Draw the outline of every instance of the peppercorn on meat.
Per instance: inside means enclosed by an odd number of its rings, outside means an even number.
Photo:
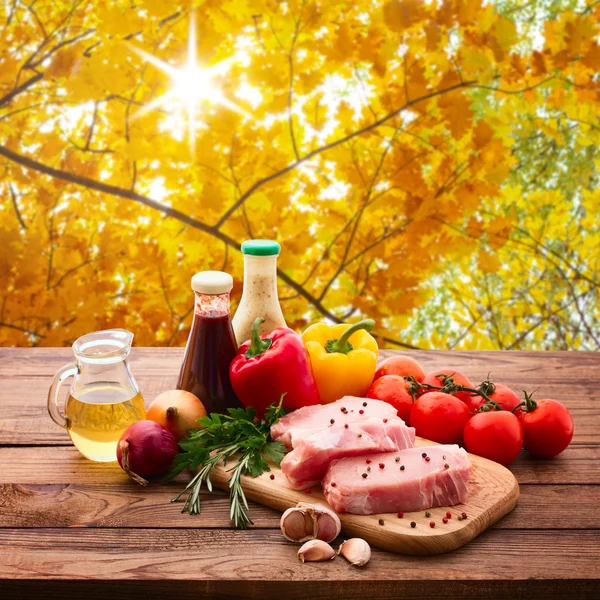
[[[291,487],[298,489],[303,489],[320,483],[326,472],[329,465],[332,460],[350,456],[365,455],[383,452],[393,452],[414,446],[415,434],[414,429],[409,427],[399,418],[389,418],[371,417],[360,422],[344,423],[342,419],[329,424],[327,428],[318,431],[296,442],[294,449],[285,456],[281,464],[281,468]]]
[[[307,438],[320,431],[326,430],[333,425],[357,423],[373,417],[378,417],[382,419],[389,419],[397,417],[397,411],[393,406],[384,401],[348,396],[330,404],[306,406],[295,411],[283,417],[271,427],[271,436],[273,440],[280,441],[289,449],[294,448],[302,439]]]
[[[335,511],[361,515],[418,511],[433,507],[448,506],[466,502],[468,498],[468,482],[471,472],[471,464],[466,452],[456,445],[439,445],[406,449],[397,452],[373,454],[368,456],[355,456],[332,461],[323,480],[324,497]]]

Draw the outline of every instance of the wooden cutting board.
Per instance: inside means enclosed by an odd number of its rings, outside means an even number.
[[[506,468],[492,461],[469,454],[473,466],[468,503],[451,507],[430,509],[431,517],[425,517],[425,511],[404,514],[403,518],[398,518],[396,514],[357,515],[340,514],[343,537],[361,537],[372,545],[383,549],[409,555],[428,555],[444,553],[459,548],[474,538],[513,509],[519,496],[519,485],[513,474]],[[288,486],[286,479],[279,468],[273,467],[274,480],[270,480],[270,474],[266,473],[257,478],[243,477],[243,487],[247,498],[282,512],[300,502],[321,503],[327,505],[320,488],[313,488],[310,493],[294,490]],[[213,469],[211,480],[216,487],[227,490],[229,476],[223,466]],[[435,445],[434,443],[418,437],[415,446]],[[448,510],[453,515],[445,525],[442,520]],[[468,519],[459,521],[457,517],[464,511]],[[416,528],[411,528],[411,521],[416,522]],[[430,521],[435,521],[435,528],[430,527]]]

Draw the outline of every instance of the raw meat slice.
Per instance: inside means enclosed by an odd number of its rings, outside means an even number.
[[[332,461],[323,481],[324,497],[335,511],[366,515],[380,513],[419,511],[434,507],[465,503],[468,498],[468,482],[471,472],[471,464],[465,451],[454,444],[405,449],[397,453],[385,453],[368,456],[371,461],[371,471],[367,472],[366,457],[355,457]],[[423,457],[424,452],[430,460]]]
[[[348,424],[366,420],[371,417],[390,418],[398,417],[396,409],[388,403],[377,400],[348,396],[346,396],[335,402],[324,405],[314,405],[301,408],[283,417],[271,427],[271,437],[281,442],[289,449],[295,447],[300,440],[310,436],[317,432],[330,428],[332,418],[335,424]]]
[[[335,422],[328,427],[298,441],[294,449],[283,458],[281,468],[289,483],[294,489],[303,489],[320,483],[331,461],[345,457],[385,452],[393,452],[414,446],[415,430],[406,426],[400,418],[382,419],[375,416],[360,422],[345,424]]]

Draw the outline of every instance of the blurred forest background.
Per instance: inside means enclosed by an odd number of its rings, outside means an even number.
[[[276,238],[281,244],[279,292],[289,326],[299,329],[318,319],[342,321],[375,317],[382,344],[391,347],[486,349],[600,349],[600,26],[600,2],[592,0],[286,0],[2,0],[0,12],[0,345],[66,345],[87,331],[122,326],[136,333],[136,345],[183,345],[190,329],[192,304],[190,277],[202,269],[224,269],[235,276],[234,307],[240,295],[243,264],[238,245],[246,238]]]

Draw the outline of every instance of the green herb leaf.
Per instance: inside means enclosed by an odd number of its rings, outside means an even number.
[[[186,438],[178,443],[182,451],[174,460],[173,467],[166,480],[170,480],[187,468],[197,472],[181,493],[172,500],[175,501],[184,496],[182,512],[187,511],[191,514],[198,514],[200,510],[200,491],[203,484],[212,492],[210,474],[215,465],[222,464],[227,465],[229,461],[234,460],[233,466],[228,469],[230,494],[230,517],[236,527],[244,528],[253,523],[247,514],[248,506],[241,482],[241,475],[256,477],[270,470],[267,459],[279,465],[287,450],[283,444],[273,441],[270,437],[270,427],[287,412],[283,407],[284,394],[277,405],[271,405],[267,410],[263,419],[256,422],[256,412],[252,407],[228,409],[228,415],[214,413],[197,421],[201,428],[191,430]]]

